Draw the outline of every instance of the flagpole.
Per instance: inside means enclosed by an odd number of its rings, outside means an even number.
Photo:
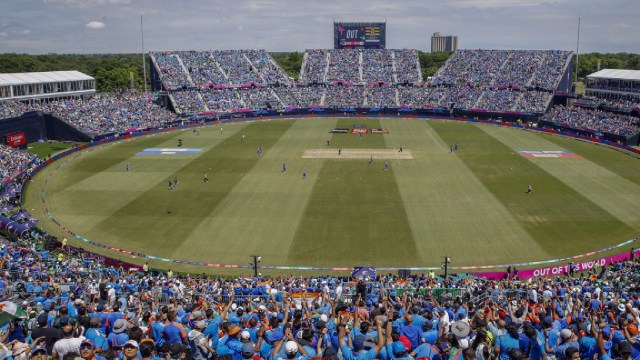
[[[144,42],[143,21],[143,16],[141,13],[140,17],[141,31],[142,49],[142,53],[143,73],[144,91],[146,94],[147,90],[147,86],[146,67],[145,57]]]
[[[576,83],[578,82],[578,78],[579,58],[579,49],[580,35],[580,31],[581,19],[579,16],[578,21],[578,30],[577,37],[576,56],[576,67],[575,71],[576,79]],[[577,85],[576,87],[576,95],[577,93]]]

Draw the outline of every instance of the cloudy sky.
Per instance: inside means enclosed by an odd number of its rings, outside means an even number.
[[[387,21],[387,48],[413,48],[429,51],[431,33],[436,32],[459,35],[459,48],[502,49],[576,49],[578,17],[582,18],[580,52],[627,52],[640,53],[640,0],[341,0],[32,0],[0,0],[0,53],[9,52],[37,54],[50,53],[126,53],[139,52],[141,48],[140,15],[144,16],[145,50],[185,50],[265,48],[271,51],[286,51],[332,47],[332,21]]]

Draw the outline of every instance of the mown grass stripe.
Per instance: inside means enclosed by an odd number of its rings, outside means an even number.
[[[261,256],[265,265],[282,265],[296,232],[297,226],[309,199],[315,182],[318,176],[316,159],[305,159],[301,156],[308,147],[320,147],[335,124],[335,119],[306,119],[295,122],[262,157],[254,167],[231,189],[229,193],[187,237],[184,243],[174,251],[190,259],[201,258],[206,254],[210,254],[207,261],[214,259],[227,262],[243,264],[248,260],[248,255],[256,254]],[[304,169],[308,169],[308,179],[303,181],[301,175]],[[287,172],[282,172],[282,163],[287,164]]]
[[[449,152],[450,142],[443,141],[430,125],[431,120],[413,119],[389,119],[382,122],[389,132],[385,137],[388,144],[397,148],[401,143],[414,153],[415,161],[398,161],[394,170],[416,243],[424,264],[435,266],[439,265],[442,256],[452,257],[457,265],[477,265],[501,263],[506,257],[513,260],[542,259],[550,255],[537,245],[499,200],[493,196],[458,157],[460,153],[467,150],[463,148],[453,154]]]
[[[561,146],[582,156],[586,159],[640,186],[640,155],[614,149],[608,147],[587,142],[570,139],[555,135],[539,133],[535,135],[542,138],[550,142]]]
[[[366,160],[327,159],[323,163],[316,182],[287,257],[287,263],[294,265],[302,265],[306,264],[340,266],[374,265],[381,266],[411,266],[418,263],[419,257],[393,171],[393,166],[385,172],[382,160],[371,164]],[[367,134],[362,137],[352,134],[332,134],[331,148],[385,148],[386,144],[382,135]],[[365,124],[370,128],[381,128],[379,119],[340,119],[335,127],[350,127],[357,122]]]
[[[561,158],[557,159],[551,158],[529,158],[529,160],[573,189],[632,228],[640,229],[640,220],[636,212],[640,203],[640,186],[585,158]],[[513,137],[514,131],[509,129],[485,126],[478,126],[491,136],[516,151],[521,150],[567,150],[559,144],[548,141],[548,137],[542,137],[537,134],[526,131],[521,131],[518,137]],[[563,145],[576,140],[564,139]],[[603,149],[582,149],[588,152]]]
[[[267,151],[287,130],[292,125],[293,121],[278,121],[261,124],[255,123],[249,124],[240,132],[246,136],[246,141],[241,141],[238,135],[228,138],[218,145],[209,149],[190,161],[185,160],[184,166],[176,171],[169,172],[165,178],[147,191],[141,194],[95,227],[95,232],[104,234],[105,238],[120,239],[127,239],[128,246],[149,254],[177,258],[181,257],[173,251],[188,237],[191,231],[227,196],[229,192],[259,160],[255,153],[260,145]],[[168,180],[176,176],[180,181],[179,188],[168,192]],[[210,182],[203,184],[203,175],[206,171]],[[160,157],[154,160],[160,162],[167,160]]]
[[[616,239],[622,239],[634,230],[532,162],[520,156],[507,146],[496,140],[473,124],[461,123],[446,124],[433,122],[432,126],[441,138],[450,143],[458,142],[467,151],[460,151],[458,155],[490,192],[503,203],[542,248],[557,255],[572,255],[579,248],[584,250],[595,249]],[[533,184],[534,190],[532,194],[526,196],[527,184]]]

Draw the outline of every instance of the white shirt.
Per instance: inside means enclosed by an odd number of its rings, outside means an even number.
[[[83,335],[79,337],[58,340],[53,346],[53,352],[57,353],[60,359],[64,358],[67,354],[72,353],[80,354],[80,344],[86,339]]]

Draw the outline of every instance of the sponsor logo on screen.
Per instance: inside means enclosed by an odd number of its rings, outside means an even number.
[[[532,158],[581,158],[583,157],[572,152],[563,150],[524,150],[516,152],[523,157]]]
[[[26,144],[26,137],[24,132],[20,132],[8,135],[7,136],[7,144],[12,147],[17,147]]]
[[[350,129],[346,128],[333,128],[335,129],[331,130],[331,133],[349,133],[350,131]]]
[[[368,129],[364,128],[352,128],[351,131],[352,134],[366,134],[368,133]]]
[[[378,128],[369,129],[372,134],[384,134],[388,133],[388,130],[386,129]]]

